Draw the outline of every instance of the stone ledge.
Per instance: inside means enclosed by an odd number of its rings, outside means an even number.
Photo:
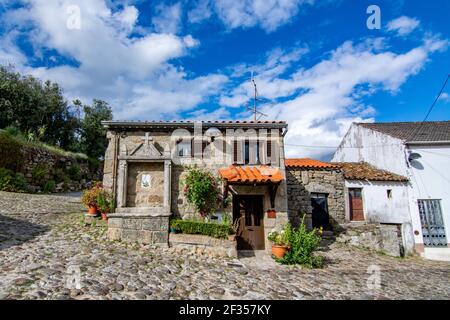
[[[169,233],[169,244],[176,252],[197,254],[202,255],[206,255],[214,257],[224,257],[237,258],[236,241],[232,241],[227,239],[219,239],[203,235],[181,234]]]
[[[163,244],[168,245],[169,216],[158,216],[140,215],[138,216],[126,214],[114,214],[109,216],[108,223],[108,229],[107,234],[109,239],[114,240],[120,240],[134,242],[134,241],[147,244]]]

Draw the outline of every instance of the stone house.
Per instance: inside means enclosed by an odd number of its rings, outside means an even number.
[[[446,169],[449,163],[450,151],[450,121],[432,121],[428,122],[359,123],[352,124],[333,157],[333,162],[365,162],[377,168],[389,171],[408,179],[407,190],[408,207],[410,219],[412,223],[409,237],[413,239],[416,251],[426,258],[444,260],[450,260],[450,172]]]
[[[185,199],[181,182],[189,167],[196,166],[209,170],[223,181],[221,192],[223,199],[231,198],[231,206],[217,205],[216,215],[230,214],[233,219],[241,221],[240,231],[237,243],[239,249],[271,249],[266,236],[272,229],[281,227],[288,219],[286,184],[284,158],[284,136],[287,131],[287,124],[282,121],[217,121],[211,122],[163,121],[140,122],[136,121],[107,121],[102,123],[107,130],[108,146],[105,156],[103,185],[112,191],[116,202],[115,212],[109,215],[108,234],[110,238],[154,244],[168,244],[169,217],[186,217],[196,213]]]
[[[306,215],[305,222],[309,227],[322,228],[325,230],[333,230],[339,227],[339,224],[345,223],[344,182],[344,177],[341,169],[338,165],[306,158],[304,159],[285,159],[287,181],[288,199],[288,213],[290,221],[294,225],[298,225],[303,216]]]

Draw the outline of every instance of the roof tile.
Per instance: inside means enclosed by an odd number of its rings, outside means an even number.
[[[294,158],[290,159],[286,159],[285,162],[286,167],[302,168],[309,169],[333,169],[338,168],[340,167],[335,164],[327,163],[326,162],[322,162],[318,160],[307,158]]]
[[[375,123],[357,123],[359,126],[383,133],[407,142],[431,142],[450,141],[450,121],[432,121],[428,122],[397,122]]]
[[[267,166],[255,167],[245,167],[232,165],[227,168],[222,168],[218,170],[222,178],[232,183],[278,183],[283,180],[283,176],[282,172],[278,169],[271,168]]]
[[[379,169],[367,163],[363,162],[357,163],[335,163],[342,168],[344,174],[344,178],[350,180],[357,180],[380,181],[389,181],[406,182],[409,180],[405,177],[385,170]]]

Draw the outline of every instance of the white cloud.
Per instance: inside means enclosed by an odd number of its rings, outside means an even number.
[[[448,92],[443,92],[439,98],[439,100],[445,102],[445,103],[449,103],[450,101],[450,94],[446,93]]]
[[[191,23],[200,23],[208,19],[212,16],[212,3],[208,0],[199,0],[194,8],[188,12],[188,21]]]
[[[130,33],[136,25],[139,14],[134,6],[126,6],[115,12],[102,0],[79,0],[77,4],[81,10],[81,30],[70,30],[66,28],[66,2],[62,0],[49,1],[27,0],[27,9],[20,9],[21,21],[10,20],[10,30],[0,37],[0,61],[16,63],[17,70],[27,74],[32,74],[42,79],[50,79],[57,82],[64,88],[66,96],[70,99],[79,98],[86,102],[94,98],[106,99],[113,106],[116,119],[161,118],[165,113],[176,117],[174,113],[192,108],[205,101],[227,81],[227,76],[212,74],[196,77],[171,64],[171,59],[178,58],[188,53],[191,48],[196,46],[200,43],[190,35],[180,36],[169,34],[148,32],[140,37],[131,37]],[[30,67],[30,61],[37,57],[26,57],[14,43],[20,37],[24,40],[24,34],[21,29],[25,30],[36,52],[54,50],[67,59],[76,61],[76,65],[63,64],[51,67]],[[12,10],[7,14],[14,15]]]
[[[123,28],[123,30],[127,33],[131,33],[133,30],[138,19],[138,15],[139,13],[136,7],[132,6],[126,6],[123,10],[113,14],[113,18],[119,23],[119,28]]]
[[[352,122],[372,121],[376,106],[364,104],[362,99],[380,90],[396,93],[408,78],[418,73],[429,59],[432,53],[446,48],[449,43],[434,37],[430,37],[424,40],[423,44],[404,53],[390,52],[380,39],[372,39],[356,44],[349,41],[344,43],[330,54],[328,58],[307,69],[300,69],[289,72],[289,59],[267,59],[265,64],[256,66],[262,76],[257,77],[259,93],[262,97],[274,100],[275,104],[263,104],[260,108],[270,119],[289,120],[289,130],[286,140],[286,153],[287,157],[302,156],[323,157],[334,152],[327,146],[337,146]],[[247,79],[242,79],[242,83],[237,85],[232,95],[222,98],[221,102],[225,104],[235,103],[242,106],[251,96],[251,89]],[[312,148],[293,145],[312,146],[323,146]],[[251,70],[252,66],[246,66],[247,70]],[[283,55],[290,51],[282,51]]]
[[[201,0],[194,9],[188,13],[188,18],[191,23],[199,23],[210,18],[214,12],[228,29],[256,27],[260,27],[268,32],[272,32],[281,26],[290,23],[292,19],[296,16],[302,6],[309,4],[313,4],[315,0],[220,0],[213,1],[209,0]]]
[[[387,26],[388,31],[391,31],[396,32],[401,36],[405,36],[409,34],[413,31],[420,25],[420,21],[415,18],[411,18],[406,16],[402,16],[389,22]]]
[[[181,3],[176,3],[172,5],[166,5],[162,3],[156,7],[156,15],[152,18],[152,22],[157,32],[177,34],[179,32],[181,27],[182,11]]]

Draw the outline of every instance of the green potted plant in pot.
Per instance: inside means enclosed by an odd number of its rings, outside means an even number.
[[[273,256],[277,259],[282,259],[289,250],[290,250],[289,237],[285,229],[280,232],[276,231],[271,231],[268,236],[268,240],[272,242],[272,252]]]
[[[102,218],[103,220],[107,220],[108,219],[107,215],[114,210],[114,201],[112,193],[108,191],[103,189],[104,190],[101,190],[97,196],[97,205],[98,209],[101,213]]]
[[[180,232],[179,227],[179,220],[177,219],[171,219],[170,222],[170,232],[173,233],[178,233]]]
[[[82,199],[82,203],[88,207],[88,214],[94,216],[96,216],[98,212],[97,202],[97,198],[100,193],[102,190],[102,188],[100,184],[96,184],[91,188],[84,191],[83,190]]]

